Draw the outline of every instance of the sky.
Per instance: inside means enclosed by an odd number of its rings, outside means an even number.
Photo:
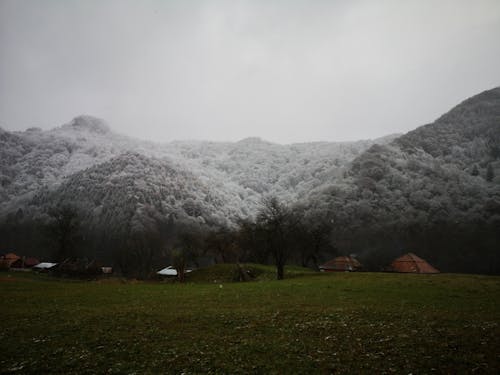
[[[48,129],[61,125],[82,114],[104,118],[114,131],[139,138],[158,141],[193,140],[233,141],[252,136],[279,143],[368,139],[395,133],[403,133],[434,120],[467,97],[500,85],[500,0],[464,0],[325,1],[317,0],[191,1],[145,0],[0,0],[0,127],[9,130],[22,130],[35,126]]]

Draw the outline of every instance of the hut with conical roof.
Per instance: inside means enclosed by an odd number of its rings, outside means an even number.
[[[353,257],[349,256],[339,256],[319,266],[320,271],[325,272],[348,272],[359,271],[362,267],[361,263]]]
[[[394,260],[390,265],[389,270],[393,272],[408,273],[430,274],[439,273],[439,271],[423,259],[412,253],[407,253]]]

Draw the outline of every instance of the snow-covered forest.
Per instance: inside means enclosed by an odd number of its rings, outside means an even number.
[[[463,102],[431,124],[420,127],[404,135],[390,135],[378,139],[338,143],[321,142],[285,145],[273,144],[257,138],[249,138],[233,143],[183,141],[161,144],[133,139],[116,133],[102,120],[88,116],[79,116],[68,123],[48,131],[32,127],[23,132],[11,132],[0,129],[0,243],[2,249],[20,249],[49,256],[52,245],[44,241],[39,228],[52,222],[51,209],[70,205],[77,210],[79,219],[86,232],[86,250],[89,256],[108,256],[126,242],[117,243],[117,238],[147,233],[157,233],[162,243],[168,243],[170,234],[182,227],[191,228],[189,232],[236,231],[245,222],[253,222],[265,198],[276,197],[311,227],[320,223],[328,226],[328,247],[338,253],[356,253],[374,268],[405,249],[414,250],[445,269],[460,271],[499,272],[500,216],[500,87],[482,93]],[[469,259],[481,256],[481,267]]]

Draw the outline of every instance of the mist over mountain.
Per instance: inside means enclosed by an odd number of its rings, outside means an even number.
[[[90,116],[79,116],[63,126],[45,132],[38,129],[29,129],[24,132],[2,132],[1,200],[0,204],[2,215],[22,208],[35,214],[43,212],[47,205],[55,204],[61,201],[83,201],[88,209],[110,204],[107,198],[124,194],[122,190],[130,190],[130,186],[121,180],[126,176],[132,181],[135,189],[131,197],[137,196],[137,204],[150,204],[163,214],[173,214],[182,216],[177,209],[168,212],[164,209],[171,206],[171,199],[160,192],[177,189],[174,198],[176,207],[183,207],[186,199],[192,200],[199,209],[186,211],[184,216],[221,225],[234,225],[237,218],[255,214],[262,195],[270,194],[279,196],[286,201],[291,201],[307,194],[311,189],[326,183],[333,183],[346,173],[348,163],[376,142],[385,143],[394,137],[371,141],[336,143],[323,142],[286,145],[275,144],[256,138],[247,138],[235,143],[201,142],[176,142],[165,144],[157,144],[127,137],[114,133],[104,121]],[[102,200],[95,199],[94,189],[108,190],[98,195]],[[216,204],[207,194],[208,189],[212,191],[210,196],[219,197]],[[50,201],[41,200],[39,196],[51,196]],[[224,218],[220,220],[213,219],[214,212]],[[82,188],[88,184],[95,189]],[[190,181],[185,180],[184,176],[190,176]],[[73,188],[79,191],[76,196]],[[91,199],[84,195],[90,193]]]
[[[163,223],[179,223],[210,228],[235,228],[241,220],[255,217],[265,196],[275,196],[299,212],[308,221],[328,220],[332,228],[332,241],[342,253],[356,253],[371,259],[376,255],[388,257],[404,248],[414,247],[439,265],[454,259],[452,270],[463,270],[465,253],[487,256],[491,268],[498,269],[498,251],[491,250],[500,243],[496,229],[500,222],[500,88],[495,88],[466,100],[432,123],[400,136],[392,135],[373,140],[334,143],[322,142],[281,145],[250,137],[237,142],[201,142],[181,141],[162,144],[138,140],[115,133],[103,120],[88,116],[79,116],[66,124],[48,131],[32,128],[22,132],[11,132],[0,129],[0,216],[5,224],[30,220],[49,221],[48,213],[52,207],[68,204],[80,206],[82,219],[89,228],[124,228],[130,232],[145,230]],[[13,236],[3,240],[6,246],[15,246]]]

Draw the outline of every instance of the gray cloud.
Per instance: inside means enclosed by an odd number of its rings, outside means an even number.
[[[317,140],[344,140],[376,137],[395,132],[403,132],[430,121],[467,97],[500,84],[500,2],[495,1],[219,1],[41,1],[0,0],[0,126],[9,129],[24,129],[31,126],[49,128],[66,122],[76,115],[84,113],[105,118],[116,131],[143,138],[165,141],[179,139],[235,140],[252,135],[283,143]]]

